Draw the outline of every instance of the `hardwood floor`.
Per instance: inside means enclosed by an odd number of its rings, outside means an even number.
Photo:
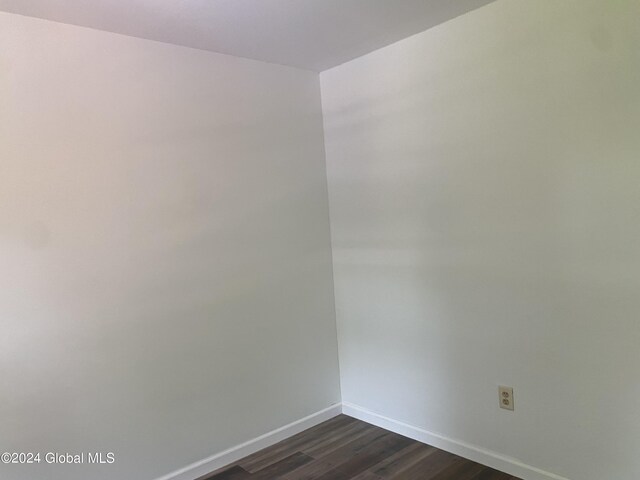
[[[346,416],[341,415],[256,453],[222,469],[204,476],[196,480],[269,480],[273,479],[288,480],[519,480],[517,478],[399,435]]]

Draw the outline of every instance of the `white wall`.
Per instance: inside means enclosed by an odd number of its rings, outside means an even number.
[[[106,467],[0,466],[0,478],[9,480],[142,479],[149,480],[322,409],[340,400],[318,74],[7,14],[0,14],[0,383],[0,451],[116,452],[116,464]]]
[[[640,294],[640,28],[640,2],[623,0],[501,0],[457,19],[321,74],[327,157],[343,400],[411,425],[479,446],[574,480],[636,480],[640,471]],[[497,385],[514,386],[516,411],[511,413],[498,409]]]

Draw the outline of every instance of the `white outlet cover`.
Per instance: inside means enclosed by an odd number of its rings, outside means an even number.
[[[514,403],[513,388],[505,386],[499,386],[499,402],[500,408],[512,411],[514,411]]]

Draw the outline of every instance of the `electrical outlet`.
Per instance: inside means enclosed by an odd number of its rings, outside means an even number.
[[[499,386],[499,396],[500,408],[512,411],[514,410],[514,406],[513,387]]]

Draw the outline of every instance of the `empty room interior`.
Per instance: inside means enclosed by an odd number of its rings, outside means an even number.
[[[640,480],[640,0],[0,0],[0,480]]]

